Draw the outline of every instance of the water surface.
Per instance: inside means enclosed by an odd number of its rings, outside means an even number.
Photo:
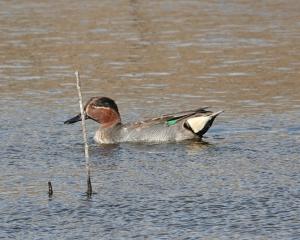
[[[261,2],[234,0],[228,1],[37,1],[1,1],[0,6],[0,21],[1,153],[0,187],[0,238],[11,239],[292,239],[300,239],[300,131],[299,62],[300,56],[299,1],[266,0]],[[202,141],[160,144],[122,144],[99,146],[92,141],[93,133],[97,127],[96,123],[88,122],[89,141],[91,154],[93,187],[96,194],[89,200],[85,195],[85,167],[80,125],[63,126],[64,121],[79,111],[74,74],[75,70],[80,70],[84,99],[94,96],[109,96],[117,101],[124,122],[200,106],[210,106],[215,110],[225,109]],[[55,192],[51,199],[47,194],[47,183],[51,179]]]

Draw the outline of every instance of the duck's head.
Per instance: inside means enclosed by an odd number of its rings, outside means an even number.
[[[107,97],[92,97],[86,104],[84,108],[85,119],[91,119],[101,124],[102,126],[106,128],[111,127],[121,122],[121,120],[117,105],[116,104],[113,100]],[[81,115],[79,112],[79,114],[72,118],[64,122],[64,124],[72,124],[76,122],[81,121]]]

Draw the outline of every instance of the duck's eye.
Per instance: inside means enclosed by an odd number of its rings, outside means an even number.
[[[107,102],[102,100],[103,99],[97,99],[97,102],[96,100],[94,104],[95,106],[96,107],[107,107]]]
[[[95,109],[95,108],[108,107],[104,104],[102,103],[100,104],[94,103],[90,105],[92,106],[91,107]]]
[[[110,107],[110,104],[107,102],[102,102],[102,106],[106,107]]]

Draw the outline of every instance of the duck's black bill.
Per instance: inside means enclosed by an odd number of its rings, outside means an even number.
[[[82,114],[79,114],[75,116],[76,117],[71,118],[68,120],[63,123],[65,124],[72,124],[82,120],[81,115]],[[86,115],[85,114],[85,119],[89,119],[90,118]]]

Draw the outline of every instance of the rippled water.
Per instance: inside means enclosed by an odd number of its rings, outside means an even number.
[[[0,238],[23,239],[300,239],[300,125],[299,69],[300,61],[299,1],[293,0],[240,1],[42,1],[0,1],[0,67],[1,111],[0,228]],[[89,140],[91,147],[92,181],[95,194],[89,200],[84,193],[86,189],[85,166],[80,125],[65,126],[62,122],[79,111],[74,73],[78,69],[81,74],[84,98],[100,95],[110,96],[117,101],[124,121],[132,121],[145,117],[207,105],[217,110],[225,110],[206,135],[205,142],[190,141],[164,144],[123,144],[98,146],[91,140],[97,125],[88,121]],[[49,199],[47,185],[51,179],[55,194]]]

